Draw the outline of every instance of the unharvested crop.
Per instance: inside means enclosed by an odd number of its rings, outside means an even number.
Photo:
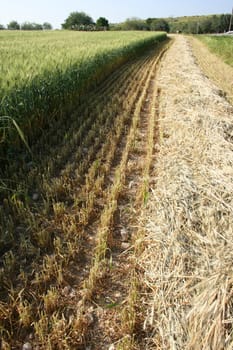
[[[144,33],[132,32],[113,33],[107,32],[101,33],[60,32],[31,33],[27,32],[8,32],[0,33],[1,42],[0,47],[1,60],[0,75],[0,99],[1,103],[0,115],[12,117],[19,124],[30,143],[43,132],[43,128],[54,123],[55,119],[60,118],[62,114],[70,111],[72,107],[88,89],[93,88],[117,67],[129,59],[165,37],[165,34]],[[13,150],[17,149],[20,142],[12,128],[3,142],[8,143],[7,148],[3,148],[5,155],[9,153],[9,143]],[[2,118],[0,123],[4,126]]]

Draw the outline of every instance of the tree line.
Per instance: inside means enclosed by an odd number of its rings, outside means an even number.
[[[227,14],[204,16],[191,16],[164,18],[152,18],[142,19],[134,17],[126,19],[124,22],[115,24],[109,24],[109,21],[104,17],[99,17],[96,22],[89,15],[84,12],[72,12],[65,20],[62,24],[62,29],[69,30],[89,31],[106,30],[134,30],[157,31],[163,31],[175,33],[197,34],[218,33],[223,33],[232,29],[229,28],[231,21],[231,14]],[[7,28],[0,24],[0,29],[17,30],[52,30],[52,25],[47,22],[41,24],[26,22],[20,25],[17,21],[11,21],[7,26]]]
[[[73,30],[83,30],[87,31],[104,30],[109,30],[109,21],[104,17],[99,17],[96,22],[88,15],[84,12],[72,12],[64,22],[62,25],[63,30],[64,29]]]
[[[72,12],[66,19],[62,25],[62,29],[73,30],[83,30],[87,31],[102,30],[109,30],[109,21],[104,17],[99,17],[96,22],[88,15],[84,12]],[[52,26],[50,23],[46,22],[42,24],[27,22],[20,24],[16,21],[12,21],[5,27],[0,24],[0,30],[6,29],[11,30],[51,30]]]
[[[123,23],[109,24],[109,21],[105,17],[100,17],[95,23],[90,16],[83,12],[72,12],[62,25],[62,29],[77,30],[134,30],[157,31],[163,31],[175,33],[180,32],[180,33],[195,34],[218,33],[222,33],[228,31],[231,18],[231,14],[227,14],[204,16],[191,16],[172,18],[148,18],[144,20],[134,17],[126,19]]]
[[[52,26],[50,23],[46,22],[45,22],[42,24],[35,23],[33,22],[25,22],[21,24],[20,25],[17,21],[13,20],[5,27],[5,26],[0,24],[0,30],[8,29],[9,30],[52,30]]]
[[[144,20],[137,18],[128,18],[125,22],[118,24],[114,25],[111,29],[120,30],[135,30],[158,31],[164,31],[174,33],[198,34],[217,33],[223,33],[228,31],[230,23],[231,15],[229,14],[220,14],[222,15],[200,16],[191,16],[172,18],[149,18]]]
[[[175,18],[171,18],[169,22],[170,32],[180,32],[190,34],[224,33],[232,29],[230,28],[231,18],[231,14],[220,14],[222,15],[200,16],[185,17]]]
[[[142,20],[137,18],[132,18],[126,19],[125,23],[115,24],[109,24],[109,21],[105,17],[101,17],[97,19],[96,24],[90,16],[83,12],[72,12],[62,25],[62,29],[77,30],[135,30],[152,30],[165,31],[169,31],[169,26],[167,22],[163,19],[158,19],[160,20],[154,19],[150,21],[146,20]]]

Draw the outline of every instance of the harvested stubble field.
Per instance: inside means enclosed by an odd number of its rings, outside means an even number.
[[[17,176],[11,178],[13,188],[17,190],[4,197],[1,207],[0,331],[3,349],[69,349],[92,350],[169,349],[212,350],[233,349],[232,321],[233,317],[232,231],[233,151],[233,108],[224,97],[225,93],[210,82],[201,71],[197,60],[207,61],[208,55],[201,56],[201,51],[197,49],[198,57],[194,56],[191,41],[181,36],[176,36],[123,65],[112,73],[106,80],[79,102],[68,120],[55,119],[54,124],[32,145],[33,161],[18,163]],[[5,170],[13,174],[17,167],[10,164]]]

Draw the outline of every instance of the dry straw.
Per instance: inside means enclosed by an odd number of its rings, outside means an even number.
[[[144,270],[148,292],[147,300],[148,304],[144,327],[148,334],[144,349],[167,349],[217,350],[233,348],[233,271],[232,267],[233,259],[233,143],[232,125],[233,109],[220,95],[219,90],[200,72],[186,38],[178,37],[167,55],[161,68],[159,85],[161,89],[160,104],[160,140],[158,160],[154,167],[154,178],[155,182],[148,205],[144,213],[144,220],[147,230],[146,242],[147,246],[141,261],[141,266]]]

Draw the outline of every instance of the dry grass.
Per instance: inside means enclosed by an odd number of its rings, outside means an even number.
[[[233,252],[232,234],[233,228],[233,166],[232,123],[233,109],[218,93],[218,91],[201,73],[195,63],[191,51],[184,38],[178,38],[166,57],[161,70],[159,84],[161,89],[160,104],[160,132],[161,136],[159,157],[154,169],[155,184],[143,219],[147,229],[147,248],[142,256],[140,265],[144,270],[144,275],[148,289],[148,307],[144,328],[149,333],[143,345],[145,349],[204,349],[209,350],[232,349],[233,345],[233,274],[232,270]]]

